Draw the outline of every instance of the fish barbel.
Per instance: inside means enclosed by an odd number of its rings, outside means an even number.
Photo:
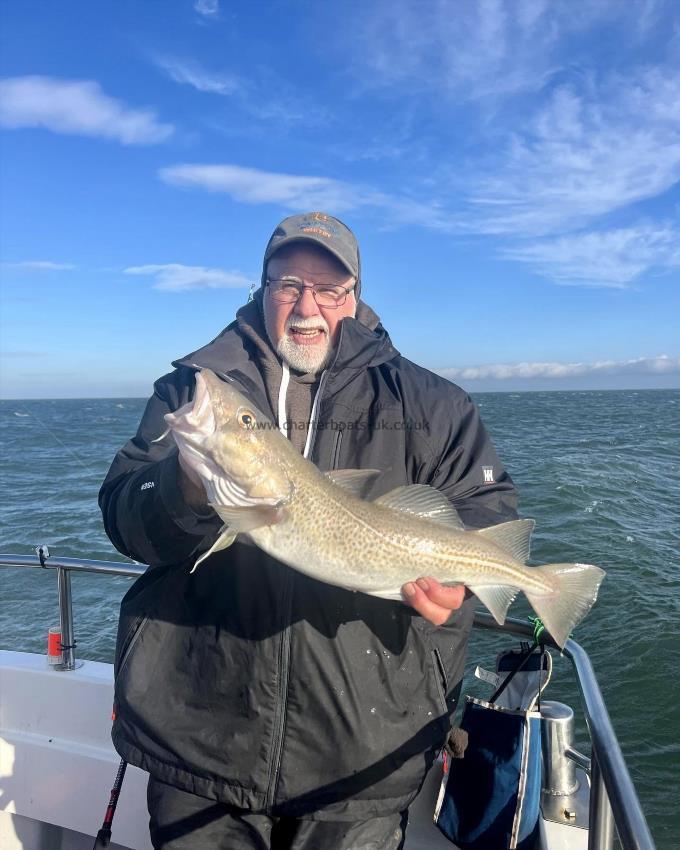
[[[401,586],[425,574],[446,585],[465,584],[502,624],[510,604],[521,589],[559,647],[563,647],[573,627],[584,618],[595,601],[605,571],[593,565],[564,563],[525,567],[534,520],[520,519],[478,530],[466,530],[453,506],[441,492],[426,485],[407,485],[370,501],[361,496],[379,474],[379,470],[340,470],[324,473],[297,452],[293,445],[236,387],[205,368],[196,374],[196,392],[193,401],[164,417],[187,466],[201,479],[212,507],[225,523],[215,544],[198,559],[194,568],[211,554],[230,545],[239,533],[247,535],[262,550],[300,572],[334,585],[388,599],[402,600]]]

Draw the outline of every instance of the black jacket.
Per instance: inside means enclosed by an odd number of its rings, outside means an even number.
[[[442,745],[459,692],[474,601],[468,600],[442,628],[435,628],[402,603],[378,599],[317,582],[272,559],[244,541],[210,557],[193,575],[188,574],[196,556],[211,546],[222,523],[210,508],[199,514],[184,503],[177,484],[177,452],[169,438],[153,443],[166,429],[163,416],[193,398],[195,369],[203,366],[236,379],[258,408],[272,417],[252,343],[234,322],[211,344],[174,364],[176,370],[157,381],[137,434],[116,456],[99,495],[107,533],[119,551],[152,567],[132,587],[122,602],[116,657],[114,744],[121,755],[161,780],[195,793],[251,810],[311,818],[357,820],[403,810],[415,796],[437,749]],[[374,485],[372,497],[406,483],[427,483],[445,492],[469,527],[481,527],[516,517],[516,495],[469,397],[460,388],[401,357],[380,325],[373,331],[352,318],[342,321],[336,356],[320,384],[319,420],[309,457],[320,469],[377,468],[384,471]],[[483,467],[492,467],[493,482],[485,483]]]

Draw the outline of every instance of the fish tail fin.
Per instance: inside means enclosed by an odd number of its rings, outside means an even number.
[[[534,568],[544,574],[555,590],[550,594],[526,593],[528,599],[537,614],[558,645],[563,648],[572,630],[587,614],[596,600],[599,588],[605,574],[604,570],[596,566],[576,563],[547,564]]]

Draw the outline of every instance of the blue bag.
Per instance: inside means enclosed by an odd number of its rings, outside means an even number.
[[[546,651],[536,653],[529,649],[501,654],[497,660],[496,682],[506,679],[489,701],[467,697],[460,726],[467,735],[467,745],[462,758],[448,759],[435,814],[435,821],[440,830],[462,850],[531,850],[537,837],[541,787],[540,710],[535,710],[536,703],[550,676],[552,658]],[[495,677],[487,672],[483,678]]]

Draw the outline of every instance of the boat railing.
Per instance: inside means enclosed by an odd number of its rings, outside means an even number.
[[[564,754],[589,773],[590,783],[588,850],[612,850],[615,829],[623,850],[655,850],[655,845],[626,765],[589,657],[579,643],[569,639],[561,652],[572,664],[579,687],[582,706],[591,743],[591,755],[589,760],[573,750]],[[74,628],[70,580],[71,572],[85,572],[121,576],[140,577],[148,567],[143,564],[51,556],[47,546],[39,546],[35,555],[0,554],[0,567],[37,568],[57,571],[57,577],[63,662],[59,667],[66,672],[76,668]],[[489,613],[475,612],[474,627],[534,639],[534,629],[529,623],[508,617],[503,625],[499,625]],[[558,649],[547,634],[541,641]]]

